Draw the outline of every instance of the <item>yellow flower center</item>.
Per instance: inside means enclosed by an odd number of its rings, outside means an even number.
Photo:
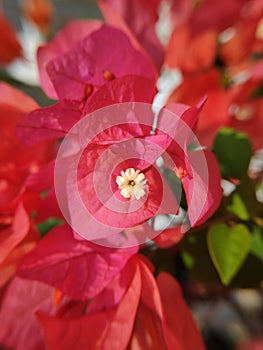
[[[138,170],[136,170],[133,168],[129,168],[124,171],[121,171],[121,176],[117,176],[116,178],[116,182],[120,190],[121,194],[124,198],[134,198],[138,200],[144,196],[146,194],[147,186],[146,184],[147,180],[145,177],[145,175]]]

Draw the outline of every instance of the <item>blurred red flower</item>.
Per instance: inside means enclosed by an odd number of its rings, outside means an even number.
[[[138,248],[119,249],[107,248],[87,242],[86,240],[78,240],[73,237],[73,233],[69,226],[58,226],[52,230],[37,244],[36,248],[23,259],[20,265],[18,272],[19,276],[27,279],[36,280],[47,283],[58,289],[64,294],[75,300],[84,300],[92,298],[100,292],[116,276],[126,263],[129,258],[137,252]]]
[[[85,100],[99,87],[108,81],[124,75],[131,74],[141,76],[155,81],[157,73],[151,60],[148,55],[133,46],[128,36],[122,31],[113,27],[103,25],[98,21],[78,21],[64,28],[55,38],[52,42],[39,49],[38,56],[41,84],[47,95],[53,98],[66,99],[74,99],[80,101]],[[71,40],[67,40],[70,34]]]
[[[40,168],[50,160],[53,154],[53,142],[40,143],[35,147],[27,147],[20,142],[16,135],[16,125],[27,112],[37,107],[37,105],[32,99],[21,92],[3,83],[0,86],[0,117],[1,125],[0,136],[1,140],[0,151],[0,239],[0,264],[1,274],[0,285],[4,284],[14,273],[16,264],[20,257],[33,247],[33,243],[38,237],[32,224],[31,215],[39,206],[41,189],[34,187],[30,182],[38,172]]]
[[[10,63],[13,59],[17,57],[21,57],[22,53],[22,49],[14,29],[7,19],[6,19],[0,11],[0,30],[2,34],[1,33],[0,46],[0,64],[5,64]]]
[[[17,279],[14,280],[7,291],[0,314],[1,327],[0,336],[1,345],[10,346],[18,345],[17,350],[23,349],[25,342],[31,341],[26,345],[40,349],[44,348],[44,344],[51,349],[77,349],[102,347],[106,349],[152,349],[156,345],[160,349],[175,349],[190,350],[194,349],[204,350],[204,344],[181,293],[180,288],[175,280],[167,273],[158,274],[156,281],[153,275],[151,263],[146,258],[135,255],[120,270],[112,279],[103,290],[91,299],[80,301],[72,301],[62,294],[40,283]],[[41,327],[45,333],[40,332]]]
[[[95,348],[100,346],[106,349],[116,348],[121,349],[152,349],[154,345],[160,349],[204,349],[203,342],[190,313],[181,295],[180,289],[177,283],[170,275],[163,273],[158,276],[156,281],[144,261],[138,255],[131,259],[120,273],[104,291],[91,301],[87,307],[84,315],[76,315],[76,309],[72,308],[65,311],[64,318],[50,316],[46,313],[39,313],[40,322],[44,330],[47,343],[52,350],[61,348],[70,349],[73,343],[76,349],[81,349],[86,345]],[[59,334],[68,334],[63,340]],[[79,333],[80,328],[84,331]]]
[[[107,23],[115,27],[122,29],[127,34],[132,33],[131,38],[133,42],[138,42],[142,50],[145,50],[154,62],[158,70],[161,68],[164,60],[164,49],[156,33],[156,25],[158,18],[158,12],[160,4],[160,0],[135,0],[131,2],[127,1],[109,0],[100,0],[99,5],[100,9]]]

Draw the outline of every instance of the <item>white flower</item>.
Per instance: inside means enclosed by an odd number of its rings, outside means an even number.
[[[146,194],[147,186],[146,184],[147,180],[145,177],[145,175],[138,170],[136,170],[133,168],[129,168],[124,171],[121,171],[121,176],[117,176],[116,178],[116,182],[118,186],[118,187],[121,191],[121,195],[125,198],[134,198],[138,200],[144,196]]]

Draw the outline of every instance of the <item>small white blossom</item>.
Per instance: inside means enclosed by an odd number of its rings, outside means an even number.
[[[118,187],[121,191],[121,195],[125,198],[134,198],[138,200],[144,196],[146,194],[147,186],[146,184],[147,180],[145,177],[145,175],[138,170],[136,170],[133,168],[129,168],[124,171],[121,171],[121,176],[117,176],[116,178],[116,182],[118,186]]]

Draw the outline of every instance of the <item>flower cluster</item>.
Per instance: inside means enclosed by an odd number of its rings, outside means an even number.
[[[197,3],[194,9],[188,8],[181,12],[182,16],[179,23],[175,23],[168,45],[165,60],[168,67],[180,69],[183,75],[183,82],[173,90],[168,100],[177,101],[194,105],[205,93],[210,97],[201,112],[197,135],[203,144],[210,145],[217,131],[222,125],[229,126],[249,134],[252,138],[255,149],[263,148],[262,139],[260,131],[262,127],[262,97],[260,93],[260,88],[262,84],[262,21],[263,7],[261,1],[240,1],[232,0],[228,2],[221,2],[215,5],[212,1],[206,1],[201,6]],[[204,15],[209,12],[209,19]]]

